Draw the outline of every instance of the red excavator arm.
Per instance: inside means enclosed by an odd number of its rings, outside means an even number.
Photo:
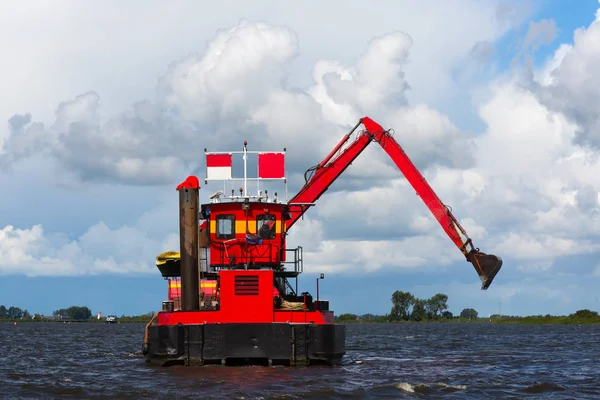
[[[376,141],[386,152],[401,171],[413,187],[453,242],[473,265],[482,281],[482,290],[488,289],[502,265],[502,259],[494,255],[484,253],[475,248],[472,241],[448,208],[439,198],[405,153],[403,149],[390,133],[368,117],[364,117],[356,125],[319,164],[309,169],[305,174],[306,185],[288,202],[291,217],[287,222],[286,228],[288,230],[362,152],[372,141]],[[362,123],[365,127],[349,145],[342,150],[342,146],[348,142],[351,136]]]

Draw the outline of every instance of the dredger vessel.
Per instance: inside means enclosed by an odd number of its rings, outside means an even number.
[[[474,245],[451,211],[437,196],[394,138],[391,130],[385,130],[370,118],[364,116],[320,163],[306,171],[304,187],[289,200],[258,190],[256,195],[248,195],[247,182],[253,179],[258,183],[270,180],[286,180],[285,152],[250,152],[245,141],[242,152],[206,152],[206,182],[217,180],[228,181],[240,178],[232,178],[232,155],[242,155],[244,162],[244,187],[227,195],[222,190],[214,193],[206,204],[199,204],[200,180],[192,175],[178,186],[180,217],[180,251],[163,253],[157,257],[156,264],[162,275],[168,282],[168,299],[162,303],[162,308],[147,325],[143,345],[143,354],[149,362],[165,366],[176,364],[190,365],[215,363],[225,365],[252,364],[302,366],[320,364],[337,365],[345,354],[345,325],[336,324],[328,301],[319,298],[318,286],[322,273],[316,278],[317,288],[316,296],[298,290],[298,277],[303,271],[303,247],[286,248],[286,239],[290,229],[371,142],[378,143],[404,175],[451,239],[474,267],[482,281],[481,289],[487,289],[502,266],[502,258],[481,252]],[[247,178],[247,156],[251,153],[257,156],[257,178]],[[351,139],[361,125],[365,126]]]

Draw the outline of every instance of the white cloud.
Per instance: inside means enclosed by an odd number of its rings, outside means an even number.
[[[584,86],[579,78],[595,68],[596,57],[592,55],[598,42],[594,39],[597,35],[600,23],[596,21],[588,28],[575,31],[575,45],[560,45],[552,59],[537,74],[539,86],[525,87],[512,80],[502,80],[495,84],[492,98],[481,107],[481,115],[488,126],[487,131],[477,139],[477,166],[484,171],[488,184],[477,203],[478,208],[491,207],[494,215],[503,215],[505,227],[510,233],[498,233],[494,239],[498,245],[493,250],[520,259],[536,261],[522,264],[525,269],[548,268],[556,257],[598,253],[597,241],[600,233],[598,195],[600,191],[600,180],[597,173],[599,152],[581,138],[591,138],[597,130],[589,124],[597,113],[589,108],[595,97],[584,97],[591,83],[587,80]],[[486,227],[491,224],[490,217],[480,220]],[[578,108],[577,114],[572,113],[574,106]],[[566,95],[568,100],[558,101]],[[552,100],[548,97],[550,93],[554,96]]]
[[[252,122],[264,124],[271,141],[283,142],[286,137],[299,145],[300,155],[315,152],[310,147],[328,127],[339,133],[334,124],[326,122],[318,101],[309,94],[286,89],[282,81],[281,65],[297,53],[297,40],[292,31],[260,23],[254,25],[243,21],[235,27],[219,33],[202,58],[191,57],[172,66],[159,85],[164,101],[179,117],[190,118],[205,124],[218,121],[225,126],[223,133],[213,140],[228,142],[233,138],[227,127],[237,117],[243,126],[250,117]],[[165,182],[172,178],[177,165],[173,159],[175,151],[193,140],[180,126],[162,136],[159,128],[166,125],[165,116],[156,106],[146,102],[135,104],[131,113],[125,113],[103,124],[98,119],[99,95],[89,92],[58,106],[56,122],[42,132],[56,160],[83,180],[110,179],[120,182],[135,182],[140,183]],[[397,79],[411,43],[410,38],[403,33],[394,33],[373,41],[354,67],[348,67],[355,75],[356,83],[339,92],[327,93],[323,101],[335,99],[334,106],[351,104],[357,117],[382,100],[401,107],[406,101],[393,98],[405,85],[403,78]],[[144,259],[151,257],[150,248],[160,243],[147,237],[142,230],[125,226],[112,231],[100,222],[75,241],[63,244],[54,252],[41,233],[37,232],[42,257],[57,257],[58,253],[66,257],[62,273],[75,273],[73,260],[87,260],[88,266],[79,270],[94,273],[99,267],[113,271],[121,261],[124,271],[143,271],[144,262],[128,258],[122,251],[125,237],[136,237],[137,255]],[[375,245],[382,249],[373,253],[367,241],[359,241],[357,246],[340,241],[323,241],[322,255],[336,264],[334,249],[349,247],[361,248],[357,256],[370,269],[381,268],[373,254],[384,254],[387,248],[396,247],[398,256],[404,259],[400,264],[410,266],[425,262],[421,256],[410,254],[411,238],[406,238],[406,250],[402,250],[391,241],[381,241]],[[9,151],[22,136],[32,131],[31,126],[21,123],[5,143],[5,163],[17,161]],[[458,131],[442,116],[420,107],[415,112],[428,112],[456,136]],[[309,121],[308,128],[321,127],[302,135],[301,121]],[[35,250],[26,242],[21,252],[28,254]],[[378,65],[388,69],[388,73],[377,76]],[[430,134],[439,124],[434,123],[423,132]],[[190,151],[186,154],[190,161],[198,154]],[[371,176],[378,175],[375,168],[367,172]],[[400,118],[410,118],[408,109]],[[256,142],[266,142],[265,138],[258,136]],[[429,146],[426,151],[435,152],[435,147]],[[32,255],[31,262],[42,260]],[[379,164],[389,168],[390,161]],[[361,95],[357,103],[354,98],[357,93]],[[320,149],[324,155],[328,149]],[[368,164],[374,161],[361,161]]]
[[[599,151],[578,139],[595,137],[595,96],[576,74],[596,71],[596,24],[577,32],[574,45],[563,45],[538,74],[538,86],[526,86],[508,76],[489,84],[489,97],[479,105],[479,114],[486,126],[481,134],[466,132],[433,105],[446,96],[433,99],[431,93],[451,88],[451,70],[462,63],[476,43],[492,43],[505,29],[475,17],[473,24],[453,25],[445,40],[430,39],[418,28],[369,33],[372,38],[365,46],[352,45],[347,57],[317,59],[312,72],[313,83],[304,90],[290,85],[292,64],[303,55],[303,35],[286,24],[253,23],[245,20],[217,32],[203,53],[190,55],[172,63],[159,80],[156,99],[133,103],[130,109],[104,121],[99,91],[85,92],[57,105],[55,120],[42,126],[26,114],[12,118],[10,136],[4,143],[3,164],[12,165],[36,154],[49,154],[49,161],[83,181],[139,184],[176,183],[189,171],[202,165],[202,148],[229,149],[247,139],[254,148],[288,148],[293,190],[301,173],[328,153],[352,124],[366,114],[395,131],[395,136],[446,204],[450,205],[478,247],[515,262],[524,274],[549,269],[557,257],[597,253],[599,193]],[[289,244],[304,245],[307,271],[363,273],[383,268],[436,269],[458,261],[470,267],[384,152],[373,143],[294,229]],[[72,240],[36,225],[20,229],[5,227],[0,238],[2,273],[69,274],[114,272],[155,273],[154,257],[163,250],[177,248],[176,205],[169,203],[170,208],[114,229],[100,222]],[[540,37],[544,43],[553,37],[553,24],[533,23],[525,44],[532,47]],[[590,102],[577,116],[570,104],[558,104],[547,96],[562,91],[576,104]],[[487,15],[495,11],[475,1],[469,16]],[[433,77],[435,71],[442,76],[425,85],[423,77]],[[452,7],[452,15],[460,14],[458,7]],[[413,94],[413,81],[420,92]]]
[[[470,217],[464,225],[475,241],[490,246],[486,249],[510,260],[518,260],[519,269],[527,273],[551,268],[552,261],[560,257],[600,253],[597,241],[600,236],[600,222],[598,216],[600,184],[598,177],[598,151],[582,146],[577,139],[580,126],[568,112],[561,112],[549,105],[540,90],[524,88],[515,80],[502,78],[493,84],[490,98],[480,107],[482,118],[487,125],[487,131],[473,139],[474,147],[458,146],[468,156],[473,155],[475,159],[471,168],[466,170],[443,167],[424,169],[424,174],[443,199],[453,205],[458,217]],[[368,188],[364,190],[331,194],[319,202],[318,217],[339,222],[349,215],[364,234],[376,232],[371,225],[386,226],[414,238],[419,225],[412,222],[427,220],[428,214],[414,218],[403,218],[401,212],[418,213],[419,206],[411,202],[408,207],[400,187],[392,185],[385,188]],[[549,72],[563,69],[562,63],[571,64],[570,47],[561,46],[545,68],[545,75],[554,75],[553,79],[545,78],[546,85],[561,85],[560,74]],[[319,255],[334,254],[334,249],[345,255],[351,252],[354,259],[363,260],[356,265],[364,265],[369,254],[367,250],[361,253],[361,242],[354,239],[348,240],[349,248],[335,246],[329,242],[321,247]],[[424,138],[423,143],[431,143],[431,151],[452,151],[450,136],[445,136],[437,144],[433,136]],[[573,51],[577,51],[577,45],[595,44],[580,31]],[[464,143],[471,143],[468,136],[449,129]],[[384,254],[394,254],[400,261],[404,254],[387,249]],[[406,110],[414,118],[418,115],[417,108]],[[595,24],[586,31],[588,36],[596,33]],[[379,266],[386,266],[386,257],[381,255]],[[544,33],[549,40],[553,35],[551,28]],[[429,154],[426,146],[420,146],[423,155]],[[371,242],[375,249],[381,247],[381,242]],[[444,131],[437,125],[431,132]],[[379,206],[367,206],[367,199]],[[577,54],[592,54],[580,49]],[[335,230],[326,236],[333,237]],[[553,24],[543,24],[548,29]],[[577,61],[590,63],[586,59]]]
[[[304,268],[307,273],[332,272],[343,272],[348,275],[360,275],[366,272],[372,272],[383,268],[402,269],[418,269],[424,272],[439,271],[440,266],[448,267],[454,262],[464,259],[459,252],[447,243],[448,239],[439,235],[413,235],[409,237],[388,239],[381,239],[370,237],[361,226],[352,225],[351,229],[355,231],[354,237],[359,236],[363,238],[337,239],[327,239],[324,235],[323,223],[312,220],[304,220],[294,227],[295,231],[290,237],[290,245],[301,244],[304,249]]]
[[[600,12],[596,12],[596,19],[587,28],[577,28],[574,33],[572,45],[559,47],[549,65],[540,73],[534,74],[542,81],[532,85],[542,102],[555,112],[562,113],[578,125],[577,138],[578,143],[590,145],[598,148],[600,141],[600,124],[597,111],[600,104],[600,96],[595,89],[600,83],[598,76],[596,72],[600,66]]]
[[[444,115],[423,105],[408,106],[404,96],[407,86],[403,71],[413,42],[406,33],[394,32],[372,39],[353,66],[338,66],[330,71],[319,62],[315,68],[315,84],[306,91],[287,87],[285,66],[298,54],[298,37],[290,29],[264,23],[253,23],[243,20],[232,28],[219,31],[203,55],[192,55],[171,65],[158,84],[158,96],[155,102],[145,101],[134,103],[130,109],[103,123],[99,114],[100,98],[96,92],[85,93],[58,105],[54,123],[46,128],[19,117],[5,142],[1,161],[6,165],[11,165],[38,152],[48,153],[67,172],[82,181],[103,181],[145,185],[171,183],[182,168],[200,166],[198,141],[210,148],[231,146],[246,139],[259,148],[266,146],[290,148],[292,167],[307,156],[315,154],[315,143],[321,157],[327,154],[341,135],[340,124],[346,129],[366,114],[379,116],[392,126],[407,126],[397,136],[418,165],[423,167],[432,162],[464,166],[472,162],[468,140]],[[380,152],[356,161],[363,176],[377,177],[392,163]],[[344,119],[332,120],[332,116],[345,114]]]
[[[28,229],[17,229],[10,225],[0,230],[0,274],[24,274],[28,276],[78,275],[115,274],[137,274],[156,273],[154,258],[161,252],[171,249],[179,243],[177,235],[169,234],[162,239],[157,239],[151,236],[148,231],[135,226],[122,226],[116,229],[111,229],[101,221],[90,228],[76,240],[70,240],[62,235],[45,234],[43,227],[36,225]]]
[[[520,53],[524,53],[530,50],[535,50],[541,46],[550,44],[555,38],[557,34],[557,29],[555,21],[550,19],[544,19],[538,22],[533,20],[529,24],[528,30],[523,40],[523,46]]]
[[[176,110],[181,117],[188,120],[209,121],[244,118],[252,109],[265,102],[271,90],[279,88],[283,85],[286,75],[284,68],[285,64],[298,54],[298,39],[295,33],[289,29],[262,23],[253,23],[243,20],[230,29],[220,31],[209,45],[203,57],[192,56],[172,65],[159,84],[159,89],[166,105]]]
[[[579,240],[563,238],[558,235],[542,234],[534,237],[530,234],[525,233],[521,234],[514,233],[511,233],[501,238],[496,247],[499,254],[509,254],[513,257],[519,259],[552,259],[561,256],[590,253],[600,251],[600,245],[588,240]]]

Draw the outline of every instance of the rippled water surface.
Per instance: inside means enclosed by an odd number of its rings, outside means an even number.
[[[0,323],[0,398],[170,398],[281,399],[417,398],[452,399],[507,398],[600,399],[600,325],[498,325],[481,323],[403,324],[379,324],[347,325],[347,352],[342,367],[283,368],[249,367],[150,367],[144,363],[140,350],[144,328],[143,324],[41,323]]]

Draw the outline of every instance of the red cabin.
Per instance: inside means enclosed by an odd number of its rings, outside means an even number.
[[[242,264],[249,266],[276,267],[286,259],[285,244],[285,218],[288,208],[286,204],[276,203],[248,202],[222,203],[212,203],[202,205],[201,215],[209,221],[208,233],[210,246],[210,265],[217,268],[226,268],[231,265]]]

